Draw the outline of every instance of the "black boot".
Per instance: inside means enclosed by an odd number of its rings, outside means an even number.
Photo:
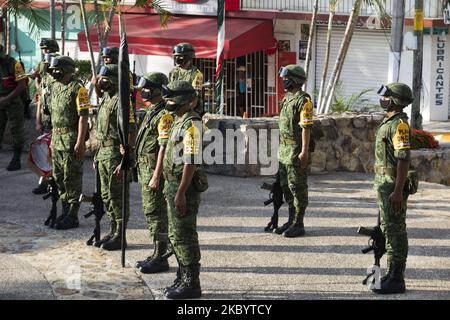
[[[168,292],[175,290],[181,285],[182,281],[182,277],[184,272],[183,267],[180,262],[178,258],[175,253],[176,260],[177,258],[178,267],[175,280],[171,286],[165,288],[163,292],[165,296]]]
[[[16,171],[21,169],[21,158],[22,148],[14,148],[13,153],[13,157],[6,169],[9,171]]]
[[[194,265],[186,266],[181,269],[183,270],[181,284],[176,288],[172,290],[167,290],[166,294],[165,294],[167,298],[172,299],[186,299],[197,298],[201,297],[202,293],[200,285],[199,272],[200,274],[200,264],[196,264]]]
[[[392,257],[388,256],[387,259],[387,268],[385,276],[381,277],[381,283],[385,282],[388,278],[389,279],[392,272]]]
[[[292,225],[285,231],[283,232],[283,236],[288,238],[299,237],[305,235],[304,223],[303,222],[306,209],[307,208],[301,208],[299,213],[297,213],[294,220]]]
[[[63,200],[61,202],[62,207],[62,211],[61,215],[57,216],[55,220],[51,222],[50,227],[51,228],[55,228],[55,226],[58,222],[59,223],[66,218],[69,212],[70,206],[68,202]]]
[[[64,217],[59,222],[55,223],[55,229],[60,230],[66,230],[74,228],[76,228],[79,226],[78,213],[80,207],[80,203],[71,203],[69,209],[68,214]]]
[[[122,221],[118,221],[116,226],[116,230],[113,236],[110,240],[106,242],[101,245],[101,248],[107,251],[113,251],[120,250],[122,247]],[[125,248],[127,246],[126,239],[124,244]],[[125,229],[127,224],[125,222]]]
[[[295,208],[293,207],[289,207],[289,212],[288,221],[280,227],[273,230],[273,233],[279,234],[283,234],[283,232],[287,230],[293,222],[295,215]]]
[[[149,260],[145,262],[140,265],[140,272],[145,274],[149,274],[163,272],[169,270],[169,264],[167,258],[161,258],[167,251],[167,243],[163,241],[155,241],[155,251],[153,257]]]
[[[41,183],[35,188],[32,191],[32,193],[38,195],[47,193],[48,190],[47,185],[48,187],[48,183],[46,179],[42,179]]]
[[[93,245],[98,248],[100,248],[102,244],[108,242],[114,235],[116,231],[117,225],[115,219],[110,219],[110,229],[109,231],[103,238],[98,241],[94,242],[94,244]]]
[[[404,293],[406,289],[405,286],[404,275],[404,271],[406,266],[405,262],[401,262],[393,261],[392,264],[392,270],[389,277],[385,281],[381,283],[381,288],[373,292],[380,294],[393,294]]]

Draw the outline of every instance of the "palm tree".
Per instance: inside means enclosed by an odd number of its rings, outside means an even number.
[[[308,42],[306,57],[305,65],[306,81],[304,85],[306,91],[308,75],[310,62],[310,58],[312,54],[313,39],[314,37],[316,26],[317,15],[319,4],[319,0],[315,0],[314,7],[314,9],[311,21],[311,26],[310,26]]]
[[[374,7],[375,7],[377,13],[380,18],[385,19],[389,17],[385,10],[385,4],[386,0],[355,0],[351,13],[349,17],[347,26],[336,61],[334,68],[330,77],[324,97],[325,101],[325,107],[324,112],[327,113],[330,109],[335,91],[340,77],[345,60],[347,52],[351,42],[353,34],[360,12],[363,2]]]
[[[323,99],[323,94],[324,88],[329,66],[330,51],[331,45],[331,40],[333,25],[333,20],[337,6],[340,0],[329,0],[329,16],[327,34],[327,40],[325,56],[324,65],[322,75],[319,92],[318,97],[318,112],[319,114],[323,113],[324,106]]]
[[[65,50],[65,20],[66,8],[66,4],[65,0],[61,0],[61,52],[64,56]]]

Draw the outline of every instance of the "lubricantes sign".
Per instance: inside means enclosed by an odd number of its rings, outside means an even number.
[[[217,15],[217,0],[162,0],[162,6],[171,13],[180,14],[205,15],[210,15],[212,16]],[[239,10],[239,0],[226,0],[226,10]]]

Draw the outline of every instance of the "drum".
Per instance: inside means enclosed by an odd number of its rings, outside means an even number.
[[[38,137],[30,144],[30,148],[28,156],[27,163],[28,167],[39,176],[44,177],[48,177],[52,175],[51,154],[50,144],[51,142],[51,133],[47,133]]]

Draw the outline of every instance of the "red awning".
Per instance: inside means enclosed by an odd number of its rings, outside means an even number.
[[[189,42],[195,47],[197,58],[215,58],[217,46],[217,18],[206,17],[172,17],[169,21],[167,28],[161,28],[158,15],[130,14],[124,16],[126,28],[129,50],[131,54],[152,55],[171,55],[173,47],[177,44],[183,42]],[[276,43],[273,33],[272,21],[268,20],[234,19],[226,19],[225,60],[274,47]],[[117,17],[115,17],[108,41],[108,46],[119,46],[120,40]],[[78,43],[81,51],[88,51],[84,31],[78,34]],[[91,26],[90,31],[94,51],[99,51],[96,28]]]

